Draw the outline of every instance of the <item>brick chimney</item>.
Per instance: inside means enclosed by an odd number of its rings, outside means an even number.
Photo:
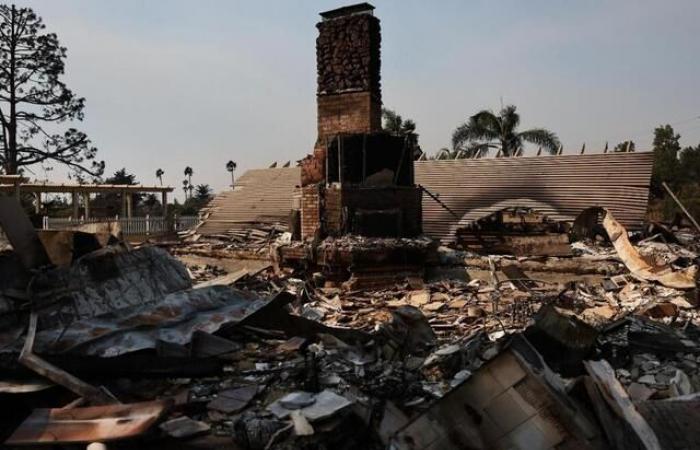
[[[381,130],[380,44],[381,38],[379,19],[373,15],[374,6],[367,3],[361,3],[320,13],[322,20],[317,25],[319,33],[316,43],[317,67],[317,121],[318,135],[313,156],[302,163],[302,186],[323,181],[325,174],[325,152],[327,140],[340,133],[373,133]]]
[[[414,145],[408,138],[382,131],[381,120],[380,53],[380,23],[373,13],[374,7],[366,2],[321,13],[322,20],[317,25],[319,33],[316,43],[317,63],[317,76],[318,136],[313,153],[301,162],[301,192],[300,233],[303,240],[311,238],[340,237],[348,234],[377,237],[412,237],[421,234],[421,191],[415,186],[413,164]]]
[[[379,21],[373,14],[374,6],[365,3],[321,13],[323,19],[317,26],[319,33],[316,43],[318,83],[317,90],[318,120],[318,139],[325,142],[325,138],[340,133],[373,133],[381,130],[380,46],[381,38]]]

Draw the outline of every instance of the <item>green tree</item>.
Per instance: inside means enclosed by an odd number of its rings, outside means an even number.
[[[152,215],[158,215],[162,214],[162,206],[155,193],[146,194],[142,204],[145,213]]]
[[[97,194],[92,204],[93,208],[96,213],[101,209],[106,215],[111,216],[121,214],[123,201],[122,194],[116,193],[102,193]],[[115,185],[126,185],[130,186],[140,184],[135,175],[127,171],[125,167],[118,170],[111,176],[104,180],[104,184]],[[137,211],[140,206],[144,196],[143,194],[126,194],[131,196],[132,210]]]
[[[105,179],[105,184],[124,185],[135,185],[140,183],[136,179],[136,175],[129,172],[124,168],[118,170],[111,176]]]
[[[414,158],[418,159],[423,152],[418,143],[419,136],[416,132],[416,123],[410,119],[405,119],[394,111],[387,108],[382,108],[383,129],[387,132],[396,136],[406,137],[408,141],[414,148]]]
[[[0,5],[0,110],[1,140],[0,163],[5,173],[16,174],[24,167],[40,163],[55,162],[68,166],[73,173],[89,174],[96,177],[101,176],[104,170],[104,163],[96,160],[97,151],[85,133],[71,127],[65,129],[62,124],[75,120],[82,120],[85,98],[77,97],[62,81],[66,48],[61,46],[56,34],[46,32],[42,19],[29,8],[18,8],[14,6]]]
[[[186,166],[184,170],[184,174],[187,178],[183,182],[183,188],[185,191],[185,195],[186,199],[188,198],[192,198],[192,192],[194,188],[192,181],[193,170],[191,166]]]
[[[629,140],[625,141],[618,144],[614,147],[613,152],[617,153],[626,152],[634,152],[635,150],[635,144],[633,141]]]
[[[654,165],[651,182],[651,192],[653,197],[660,198],[664,196],[665,191],[662,185],[664,181],[674,188],[678,186],[680,182],[679,175],[679,164],[678,155],[681,148],[679,141],[680,137],[669,124],[657,127],[654,131],[653,149],[654,155]]]
[[[408,134],[415,133],[416,125],[414,121],[410,119],[404,120],[401,115],[398,114],[394,111],[387,108],[382,108],[383,129],[386,131],[399,136],[404,136]]]
[[[465,157],[484,156],[492,149],[498,149],[502,156],[516,156],[522,151],[525,141],[539,146],[551,154],[556,154],[560,146],[560,142],[556,134],[543,128],[534,128],[523,131],[517,130],[521,118],[516,112],[516,106],[508,105],[497,114],[487,110],[483,110],[470,117],[467,122],[457,127],[452,136],[452,151],[457,152],[462,152]]]
[[[695,147],[687,147],[680,152],[679,163],[680,168],[679,172],[680,180],[683,184],[690,183],[700,183],[700,143]]]
[[[162,178],[163,174],[164,176],[164,171],[160,168],[158,168],[155,173],[156,177],[159,181],[161,186],[163,185]]]
[[[203,205],[207,203],[212,197],[213,190],[211,188],[208,184],[199,184],[195,186],[195,191],[194,200],[195,200]]]

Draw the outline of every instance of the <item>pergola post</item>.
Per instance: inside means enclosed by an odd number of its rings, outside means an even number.
[[[87,191],[83,193],[84,214],[85,219],[88,219],[90,216],[90,206],[89,208],[90,200],[90,193],[91,192]]]
[[[41,194],[40,192],[35,192],[34,194],[35,202],[34,204],[35,208],[35,212],[38,216],[41,212],[42,204]]]
[[[162,206],[162,213],[163,217],[166,217],[167,215],[168,204],[167,191],[162,191],[162,196],[161,200]]]
[[[125,197],[126,199],[126,215],[127,219],[131,219],[132,217],[132,195],[128,192]]]
[[[72,216],[75,220],[79,218],[79,199],[78,192],[74,191],[72,193],[72,212],[73,210]]]

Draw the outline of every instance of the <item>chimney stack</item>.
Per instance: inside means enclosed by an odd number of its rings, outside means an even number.
[[[319,35],[316,42],[318,83],[317,90],[318,116],[318,138],[325,143],[325,138],[340,133],[373,133],[381,130],[380,46],[381,38],[379,21],[373,14],[374,7],[366,2],[321,13],[322,21],[317,24]]]
[[[302,184],[306,185],[323,181],[325,174],[325,150],[328,140],[340,133],[374,133],[381,130],[380,45],[381,41],[380,22],[373,14],[374,7],[366,2],[320,13],[322,20],[316,25],[319,32],[316,42],[317,68],[317,127],[318,135],[314,152],[314,160],[303,165]]]

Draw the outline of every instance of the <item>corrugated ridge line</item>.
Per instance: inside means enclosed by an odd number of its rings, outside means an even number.
[[[582,210],[591,206],[607,206],[625,226],[634,228],[643,221],[646,211],[653,156],[652,152],[548,156],[489,159],[424,161],[416,162],[416,183],[423,185],[432,192],[440,194],[442,201],[462,216],[460,222],[426,195],[423,201],[423,224],[426,234],[446,241],[457,226],[504,207],[500,202],[508,201],[506,207],[524,203],[523,194],[531,196],[543,212],[556,220],[571,220]],[[209,233],[218,233],[257,222],[259,218],[275,218],[286,223],[294,189],[299,183],[299,168],[250,169],[237,180],[235,191],[222,192],[210,203],[213,211],[209,219],[202,227]]]
[[[456,228],[505,207],[512,206],[529,206],[540,210],[555,220],[572,220],[582,210],[591,206],[603,206],[609,208],[620,222],[631,228],[637,227],[643,222],[647,207],[649,186],[653,162],[653,153],[649,152],[633,153],[548,156],[466,160],[419,161],[415,163],[416,182],[440,197],[443,202],[460,216],[459,220],[427,196],[423,196],[423,225],[426,235],[450,242]]]

